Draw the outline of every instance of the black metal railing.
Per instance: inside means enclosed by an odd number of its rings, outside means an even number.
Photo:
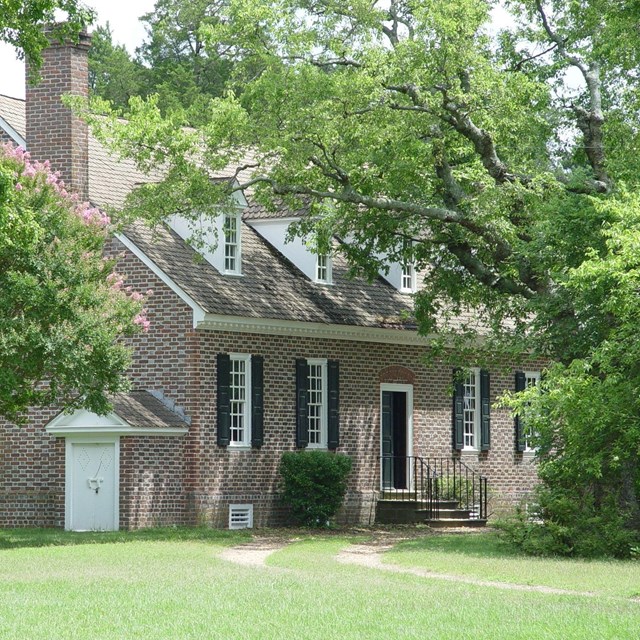
[[[441,516],[441,509],[467,511],[469,519],[487,520],[488,511],[487,479],[469,467],[459,459],[451,458],[425,458],[417,456],[380,456],[380,467],[382,482],[379,498],[384,500],[415,501],[423,504],[427,512],[427,519],[438,520]]]
[[[386,455],[380,457],[380,467],[382,481],[380,499],[392,499],[402,501],[424,501],[424,487],[428,477],[428,471],[423,458],[415,456],[396,456]]]

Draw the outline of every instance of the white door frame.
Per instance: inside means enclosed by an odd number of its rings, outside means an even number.
[[[413,456],[413,384],[380,383],[379,434],[379,453],[381,459],[383,452],[382,419],[382,393],[386,391],[393,392],[404,392],[406,395],[406,415],[407,457]],[[408,489],[413,491],[414,482],[412,465],[408,463],[409,468],[407,473],[408,483]],[[383,485],[382,468],[380,470],[380,491],[384,489]]]
[[[120,494],[119,485],[119,476],[120,466],[119,462],[120,450],[120,437],[116,435],[104,434],[87,434],[81,435],[79,434],[72,437],[66,437],[65,448],[65,530],[72,530],[73,516],[73,488],[74,484],[73,469],[73,444],[114,444],[114,463],[113,467],[114,479],[114,531],[119,530],[119,498]]]

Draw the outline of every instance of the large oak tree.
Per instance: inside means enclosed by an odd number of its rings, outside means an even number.
[[[205,124],[197,129],[183,129],[177,113],[163,120],[154,101],[133,101],[126,125],[114,126],[115,119],[93,119],[96,132],[123,154],[136,156],[143,166],[165,162],[167,180],[141,188],[129,201],[129,213],[159,220],[173,211],[215,214],[222,187],[208,179],[225,163],[240,163],[236,189],[251,189],[267,206],[283,200],[310,212],[296,228],[300,234],[337,235],[355,271],[373,277],[388,259],[412,260],[426,275],[416,302],[416,316],[425,334],[437,328],[444,344],[457,346],[450,353],[464,354],[464,345],[477,348],[476,324],[447,333],[447,320],[473,308],[476,320],[491,331],[482,346],[494,355],[529,352],[559,362],[546,381],[550,388],[575,375],[574,384],[618,385],[618,401],[609,406],[592,390],[589,401],[599,400],[603,437],[590,438],[589,412],[573,412],[565,394],[547,395],[557,401],[553,420],[539,420],[542,459],[553,465],[574,445],[577,428],[585,462],[565,489],[589,494],[597,486],[596,511],[611,497],[627,526],[636,530],[640,522],[638,457],[640,438],[640,369],[623,354],[636,352],[638,253],[628,250],[637,233],[637,198],[639,172],[638,32],[640,12],[636,4],[606,0],[512,0],[496,14],[490,2],[463,0],[447,3],[434,0],[229,0],[214,24],[202,26],[200,37],[235,64],[225,96],[211,101],[198,119]],[[610,454],[602,446],[609,436],[615,442]]]

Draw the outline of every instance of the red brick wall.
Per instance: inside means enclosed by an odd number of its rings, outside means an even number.
[[[371,499],[379,482],[378,459],[380,447],[379,407],[380,401],[380,381],[404,383],[414,375],[413,455],[452,457],[451,396],[452,370],[440,364],[425,365],[426,350],[410,346],[294,337],[223,333],[205,331],[199,334],[201,350],[200,397],[204,400],[190,434],[196,453],[196,509],[200,511],[200,518],[222,527],[227,521],[227,504],[238,502],[261,502],[254,506],[256,523],[275,524],[282,515],[281,511],[271,511],[270,504],[277,502],[278,484],[278,465],[281,452],[295,449],[295,359],[300,357],[336,359],[340,364],[340,403],[341,427],[339,451],[352,456],[354,465],[343,520],[367,521],[372,516]],[[215,392],[216,388],[215,357],[217,352],[238,352],[264,355],[264,446],[259,450],[241,451],[221,448],[216,445]],[[535,468],[515,448],[513,419],[505,410],[492,410],[492,448],[489,452],[463,457],[466,463],[488,476],[494,504],[511,503],[530,491],[535,481]],[[514,375],[513,370],[506,372],[492,372],[492,402],[504,390],[513,388]]]
[[[78,44],[60,43],[54,40],[44,51],[39,83],[27,82],[26,91],[26,137],[32,158],[39,161],[50,160],[53,169],[60,172],[68,190],[79,193],[82,200],[88,200],[88,126],[61,103],[61,96],[67,94],[84,97],[88,96],[88,52],[91,37],[83,33]]]
[[[121,439],[121,526],[133,528],[163,524],[202,523],[227,527],[229,503],[253,503],[255,526],[281,524],[287,515],[278,499],[280,453],[295,449],[295,358],[330,358],[340,362],[341,451],[353,457],[354,467],[341,520],[352,522],[369,521],[374,512],[373,501],[379,482],[378,458],[380,447],[379,407],[381,382],[414,384],[413,455],[451,457],[451,367],[435,362],[426,365],[425,348],[338,340],[193,330],[191,309],[118,242],[113,249],[122,252],[119,270],[128,274],[127,284],[140,291],[154,290],[147,302],[151,330],[131,340],[136,353],[130,373],[135,388],[160,391],[183,408],[192,421],[187,437],[126,437]],[[64,439],[54,439],[43,432],[43,426],[56,412],[38,413],[28,428],[5,427],[0,433],[0,526],[30,525],[61,526],[64,521]],[[235,450],[218,447],[216,440],[216,354],[223,351],[264,355],[264,445],[261,449]],[[515,452],[513,420],[505,410],[492,410],[491,451],[462,458],[465,462],[488,476],[494,506],[515,501],[530,491],[535,482],[535,469],[530,460]],[[505,389],[514,389],[513,369],[491,371],[491,402]]]
[[[21,526],[59,527],[64,525],[64,469],[65,453],[64,440],[58,440],[44,432],[43,426],[57,414],[55,410],[34,412],[30,423],[24,426],[16,426],[0,421],[0,527]]]

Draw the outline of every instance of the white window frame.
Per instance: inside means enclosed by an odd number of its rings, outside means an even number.
[[[239,211],[233,212],[225,212],[223,220],[223,235],[224,239],[223,248],[223,269],[225,274],[234,275],[241,275],[241,262],[242,258],[241,235],[241,216]],[[227,250],[232,247],[236,250],[233,259],[235,263],[233,268],[227,267],[228,261]],[[235,234],[235,242],[229,242],[228,227],[227,222],[232,220]]]
[[[533,454],[537,451],[536,447],[531,446],[530,441],[531,438],[534,434],[530,431],[526,425],[526,422],[521,422],[522,434],[524,439],[525,447],[523,451],[524,454]],[[540,371],[524,371],[525,389],[539,385],[541,377]]]
[[[229,448],[248,448],[251,444],[251,393],[252,389],[251,370],[251,354],[232,353],[228,355],[230,360],[229,399],[230,425],[229,428]],[[233,399],[234,379],[234,362],[243,362],[245,367],[244,374],[244,397],[242,410],[241,414],[243,418],[243,439],[234,439],[234,432],[233,419],[234,415],[233,406],[234,402],[238,401]]]
[[[480,450],[480,445],[481,400],[480,367],[473,367],[466,370],[463,382],[464,393],[463,396],[463,447],[462,451],[477,452]],[[467,420],[467,413],[470,409],[467,408],[467,399],[473,400],[474,404],[473,412],[474,410],[473,421]],[[474,393],[473,397],[467,395],[467,388],[472,374],[474,377]],[[473,444],[468,444],[469,436],[473,439]],[[472,425],[472,430],[467,429],[468,425]]]
[[[400,292],[405,293],[415,293],[416,289],[416,271],[413,263],[402,263],[401,267]]]
[[[310,449],[327,449],[328,443],[328,363],[327,359],[307,359],[307,423],[309,439],[307,446]],[[321,366],[320,376],[321,386],[321,401],[319,405],[315,403],[311,404],[311,394],[313,393],[310,382],[310,368],[313,366]],[[320,406],[320,427],[319,442],[311,443],[311,417],[310,410],[312,406]]]
[[[332,261],[330,253],[316,253],[315,277],[314,282],[322,284],[332,284]],[[321,270],[324,270],[324,278],[321,274]],[[322,259],[324,259],[324,265],[320,264]]]

